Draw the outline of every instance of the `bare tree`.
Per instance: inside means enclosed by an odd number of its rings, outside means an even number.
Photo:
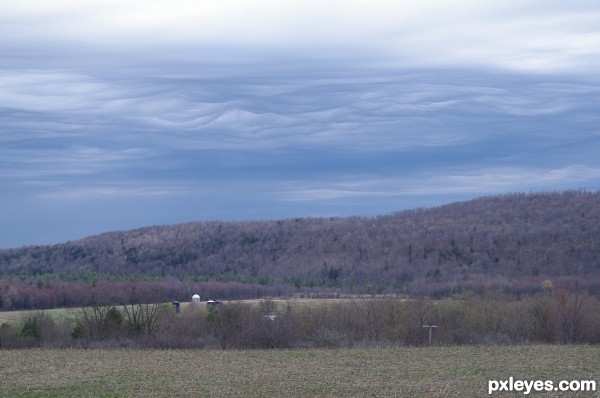
[[[157,330],[161,313],[159,304],[147,302],[152,298],[152,292],[148,290],[148,286],[141,286],[133,285],[129,291],[125,295],[122,299],[122,308],[132,332],[145,335],[151,335]]]

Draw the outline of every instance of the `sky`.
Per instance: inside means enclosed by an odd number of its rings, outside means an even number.
[[[303,0],[126,0],[0,0],[0,248],[64,242],[103,232],[191,221],[273,219],[295,217],[370,216],[506,193],[579,189],[600,190],[600,3],[595,0],[508,0],[504,1],[458,0]]]

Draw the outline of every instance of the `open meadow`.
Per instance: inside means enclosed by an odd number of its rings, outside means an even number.
[[[523,380],[593,380],[600,383],[600,346],[542,346],[476,346],[309,350],[59,350],[0,350],[0,397],[234,397],[251,396],[274,397],[469,397],[488,396],[488,380],[507,380],[511,377]],[[534,392],[528,396],[598,397],[598,392]],[[491,396],[524,396],[523,392],[497,392]]]

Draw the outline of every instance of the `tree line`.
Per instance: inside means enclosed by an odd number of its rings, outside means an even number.
[[[136,298],[122,305],[102,305],[98,303],[73,312],[71,317],[53,318],[42,312],[27,317],[20,322],[0,324],[0,348],[54,347],[106,348],[113,347],[184,348],[256,349],[281,348],[324,348],[420,345],[429,345],[427,325],[436,325],[430,342],[434,345],[497,344],[600,344],[600,302],[597,297],[564,289],[548,288],[542,292],[518,298],[495,290],[487,291],[482,297],[466,293],[438,300],[426,299],[370,299],[335,301],[281,302],[263,300],[258,303],[231,302],[216,306],[208,306],[204,304],[186,305],[178,314],[170,304],[147,304]]]
[[[86,307],[98,304],[105,305],[118,305],[141,300],[146,303],[154,303],[178,300],[182,301],[189,300],[192,294],[198,294],[205,299],[213,298],[218,299],[226,298],[231,300],[260,298],[265,297],[289,297],[293,295],[295,290],[292,286],[280,284],[276,285],[264,285],[248,283],[211,281],[207,282],[201,282],[174,280],[153,280],[149,281],[125,280],[62,281],[25,278],[13,278],[0,278],[0,311],[82,307]]]

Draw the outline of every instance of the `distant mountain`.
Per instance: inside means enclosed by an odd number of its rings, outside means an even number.
[[[5,275],[34,275],[93,273],[117,275],[150,275],[162,278],[248,282],[264,284],[292,284],[299,288],[336,288],[347,291],[398,292],[422,289],[455,289],[466,286],[526,287],[539,285],[545,279],[581,284],[597,291],[600,287],[600,192],[569,191],[558,193],[521,193],[481,198],[428,209],[418,209],[375,217],[323,218],[298,218],[270,221],[220,222],[197,222],[168,226],[156,226],[127,231],[107,233],[61,244],[0,250],[0,272]]]

